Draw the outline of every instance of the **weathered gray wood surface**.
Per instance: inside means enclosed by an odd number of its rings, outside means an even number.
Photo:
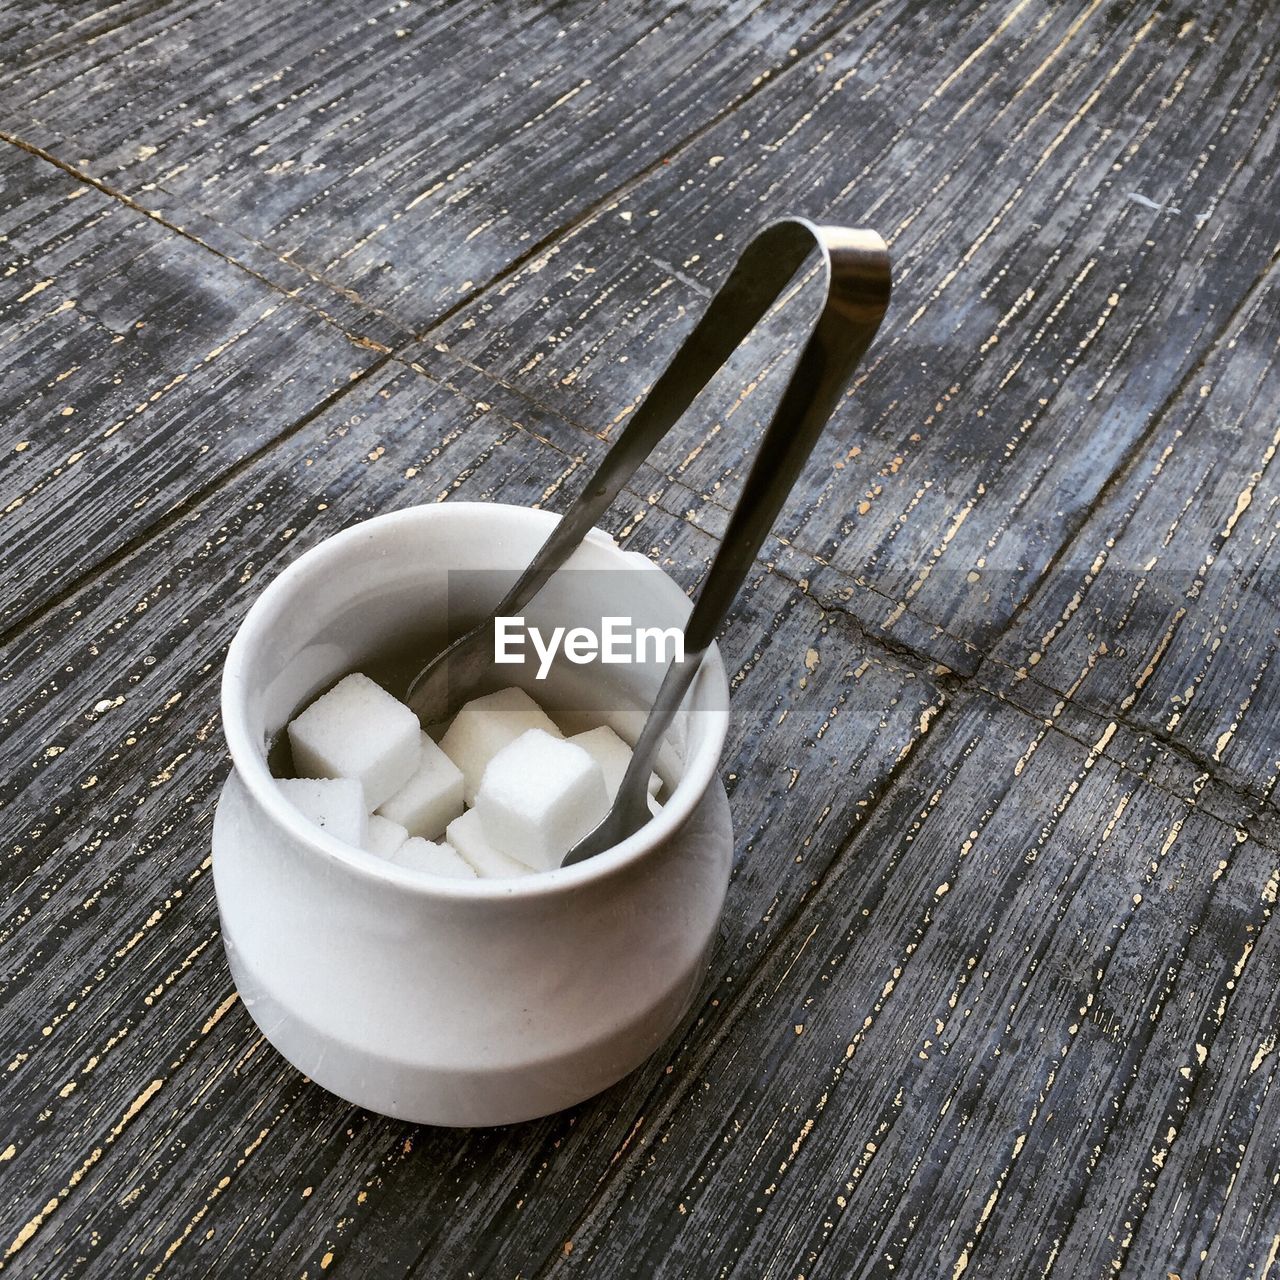
[[[343,333],[253,277],[23,150],[6,145],[0,155],[0,227],[9,261],[0,321],[5,327],[2,406],[13,436],[0,462],[4,485],[3,624],[10,625],[40,606],[238,463],[292,428],[300,401],[320,404],[378,359],[376,352],[352,345]]]
[[[1276,651],[1277,67],[1266,40],[1268,2],[1203,13],[1128,5],[733,3],[720,6],[422,3],[260,6],[124,3],[12,6],[0,14],[0,325],[6,414],[0,552],[5,589],[3,839],[3,1270],[15,1275],[710,1276],[1278,1276],[1280,1112]],[[207,861],[211,811],[226,770],[216,707],[221,652],[260,586],[306,547],[367,514],[455,496],[563,506],[754,228],[783,210],[875,225],[893,237],[898,288],[890,321],[854,395],[836,416],[731,619],[722,645],[734,680],[734,721],[723,764],[737,830],[737,866],[704,998],[664,1051],[601,1098],[531,1125],[466,1133],[417,1128],[354,1110],[305,1082],[266,1045],[236,1000],[221,952]],[[707,562],[808,303],[798,295],[742,355],[611,512],[610,529],[692,586]]]

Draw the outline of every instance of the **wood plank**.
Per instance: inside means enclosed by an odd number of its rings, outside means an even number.
[[[1178,983],[1161,1015],[1141,1071],[1109,1122],[1113,1136],[1098,1159],[1093,1180],[1059,1252],[1075,1262],[1066,1274],[1092,1275],[1117,1262],[1134,1274],[1264,1276],[1280,1234],[1280,1211],[1275,1192],[1280,1131],[1275,1046],[1280,1024],[1280,929],[1265,923],[1274,913],[1278,859],[1272,851],[1269,879],[1219,889],[1190,948]],[[1152,1146],[1124,1139],[1137,1127],[1156,1136]],[[1107,1191],[1118,1184],[1131,1189],[1128,1201]],[[1113,1169],[1116,1163],[1127,1165],[1122,1176]]]
[[[0,515],[5,535],[0,557],[0,627],[11,628],[231,469],[289,431],[303,416],[339,394],[380,356],[305,307],[190,242],[19,149],[0,146],[0,224],[8,265],[0,306],[3,447],[0,451]]]
[[[34,59],[32,42],[38,39],[42,49],[52,51],[78,41],[92,40],[155,5],[156,0],[118,0],[113,4],[104,6],[92,0],[69,0],[65,3],[48,0],[0,4],[0,68],[5,69],[0,73],[6,81],[18,65],[29,65]]]
[[[1236,1167],[1227,1183],[1227,1196],[1214,1225],[1213,1239],[1198,1253],[1186,1250],[1192,1262],[1201,1256],[1207,1271],[1220,1269],[1225,1273],[1268,1275],[1280,1253],[1280,1224],[1276,1210],[1276,1189],[1280,1175],[1280,1137],[1280,1089],[1277,1085],[1274,1048],[1277,1019],[1272,1002],[1270,1012],[1260,1007],[1258,1012],[1269,1015],[1272,1031],[1263,1037],[1246,1065],[1250,1077],[1233,1102],[1227,1133],[1207,1133],[1208,1124],[1197,1124],[1194,1135],[1218,1155],[1223,1149],[1217,1144],[1238,1134]],[[1263,1082],[1253,1080],[1270,1064],[1265,1094],[1254,1108]],[[1269,994],[1273,1001],[1277,985],[1273,966]],[[1239,1071],[1239,1053],[1225,1067]],[[1144,1247],[1149,1250],[1149,1242],[1141,1241],[1135,1250]],[[1229,1088],[1231,1082],[1224,1072],[1224,1084]],[[1257,1030],[1253,1022],[1245,1033]],[[1184,1235],[1179,1244],[1189,1244]]]
[[[842,33],[719,125],[441,326],[432,337],[451,353],[593,431],[607,431],[627,414],[685,333],[738,246],[769,217],[798,209],[823,219],[877,225],[893,242],[896,302],[851,403],[838,412],[780,527],[783,538],[769,557],[875,633],[968,674],[1090,511],[1106,480],[1156,427],[1163,409],[1271,260],[1280,231],[1274,153],[1280,128],[1280,70],[1255,39],[1268,8],[1243,4],[1214,15],[1179,16],[1129,4],[1048,9],[1004,4],[970,28],[922,40],[911,24]],[[695,510],[715,533],[719,490],[733,487],[806,313],[799,299],[738,362],[695,418],[662,451],[641,490],[658,492],[671,511]],[[1170,188],[1169,155],[1195,157]],[[837,572],[815,575],[814,556]]]
[[[260,5],[243,0],[206,4],[186,0],[132,20],[82,44],[46,50],[38,26],[30,29],[31,47],[11,64],[5,92],[13,132],[182,223],[190,211],[231,229],[219,247],[235,257],[239,235],[418,330],[547,238],[751,96],[764,82],[817,47],[840,23],[884,22],[902,3],[866,6],[850,0],[737,0],[712,8],[581,5],[573,9],[433,3],[393,5],[375,13],[353,3]]]
[[[568,1115],[491,1134],[423,1130],[359,1113],[308,1085],[264,1046],[233,999],[218,940],[206,858],[211,807],[225,769],[216,705],[219,655],[260,582],[321,537],[371,512],[452,496],[534,502],[558,476],[569,494],[582,470],[554,441],[578,432],[540,417],[518,427],[481,398],[483,382],[452,389],[393,361],[298,431],[287,449],[271,451],[83,587],[12,645],[3,726],[19,766],[2,783],[9,908],[1,930],[9,963],[4,992],[13,1058],[5,1079],[13,1154],[0,1167],[16,1193],[5,1200],[3,1241],[31,1274],[58,1275],[136,1265],[189,1275],[320,1267],[319,1241],[350,1259],[430,1248],[436,1231],[482,1256],[497,1244],[482,1207],[511,1208],[571,1127],[596,1135],[575,1196],[546,1198],[504,1248],[558,1248],[559,1232],[580,1212],[665,1064],[656,1060],[624,1086]],[[724,648],[735,677],[734,730],[725,758],[741,850],[716,968],[717,1000],[725,1000],[809,894],[928,727],[943,697],[924,671],[869,650],[791,584],[761,569],[738,605]],[[634,500],[613,517],[629,546],[654,552],[690,581],[714,548],[707,536]],[[420,1211],[424,1194],[442,1206],[465,1200],[458,1214]],[[813,760],[822,761],[815,786],[795,786]],[[387,1237],[386,1215],[413,1227]]]
[[[1015,700],[1026,699],[1028,681],[1184,750],[1211,775],[1261,800],[1273,795],[1280,763],[1280,665],[1276,662],[1280,617],[1271,563],[1275,557],[1280,486],[1273,460],[1280,441],[1271,407],[1280,393],[1280,373],[1273,360],[1280,331],[1280,270],[1274,267],[1165,415],[1158,431],[1097,509],[1013,628],[996,647],[983,678]]]
[[[1265,844],[1280,844],[1280,814],[1262,799],[1215,777],[1208,768],[1177,744],[1113,718],[1114,709],[1099,711],[1090,709],[1034,681],[1021,681],[1017,686],[1017,697],[1006,696],[1002,671],[996,679],[974,678],[973,685],[1012,703],[1050,727],[1069,736],[1085,748],[1119,764],[1157,787],[1195,800],[1196,806],[1229,826],[1249,829]]]
[[[1145,1092],[1154,1082],[1194,1106],[1199,1041],[1224,1058],[1257,1051],[1259,1006],[1246,995],[1240,1021],[1222,1017],[1236,1004],[1246,945],[1267,922],[1277,853],[1200,812],[1187,800],[1147,784],[1012,708],[978,696],[946,714],[904,777],[729,1010],[720,1014],[657,1100],[595,1207],[547,1274],[674,1275],[1098,1275],[1062,1242],[1074,1221],[1083,1239],[1102,1240],[1074,1210],[1083,1196],[1136,1229],[1147,1167],[1167,1143],[1160,1096]],[[1159,1225],[1154,1222],[1145,1274],[1164,1275]],[[1246,1244],[1268,1242],[1275,1202],[1249,1228]]]

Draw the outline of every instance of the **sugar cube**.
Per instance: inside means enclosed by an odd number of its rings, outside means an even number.
[[[559,729],[530,696],[518,687],[512,687],[469,701],[459,712],[440,742],[441,748],[462,771],[464,778],[464,800],[469,805],[474,804],[483,773],[490,760],[503,748],[530,729],[537,728],[556,738],[562,737]]]
[[[369,852],[383,858],[390,858],[395,852],[409,837],[408,831],[400,824],[377,814],[369,815],[367,834],[362,846]]]
[[[356,778],[364,785],[366,802],[371,810],[376,809],[404,785],[420,761],[420,724],[412,711],[363,674],[353,672],[312,703],[287,726],[296,772],[306,778]]]
[[[610,803],[615,799],[631,758],[631,748],[609,725],[603,725],[588,731],[573,735],[568,740],[588,752],[601,766]],[[651,773],[648,784],[648,791],[651,796],[657,792],[662,782],[656,773]]]
[[[448,823],[463,812],[463,773],[444,752],[426,733],[421,735],[421,753],[418,766],[405,784],[378,807],[377,813],[402,825],[410,835],[434,839],[443,833]]]
[[[532,728],[494,755],[485,770],[475,805],[485,837],[497,851],[519,858],[537,870],[558,868],[566,852],[601,821],[610,807],[603,772],[596,760],[581,746]]]
[[[480,878],[501,878],[525,876],[533,873],[533,868],[494,849],[485,837],[476,810],[470,809],[449,824],[446,834],[447,841],[475,871]]]
[[[476,879],[476,872],[449,844],[433,842],[419,837],[410,837],[391,856],[390,861],[394,864],[448,878]]]
[[[338,839],[357,847],[363,847],[367,834],[368,819],[362,783],[352,779],[309,779],[277,779],[277,785],[292,805],[313,823]]]

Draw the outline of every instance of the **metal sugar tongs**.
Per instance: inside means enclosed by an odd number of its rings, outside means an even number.
[[[774,303],[816,248],[819,254],[825,299],[775,412],[761,440],[740,497],[684,630],[684,659],[671,662],[632,754],[630,763],[606,818],[567,853],[562,865],[570,865],[618,844],[650,820],[647,784],[662,739],[759,550],[851,376],[874,337],[888,306],[891,284],[888,246],[874,230],[819,225],[791,216],[767,226],[750,242],[697,324],[596,469],[596,473],[493,612],[431,660],[411,683],[406,700],[424,723],[443,718],[467,700],[492,666],[492,620],[518,613],[566,561],[636,470]]]

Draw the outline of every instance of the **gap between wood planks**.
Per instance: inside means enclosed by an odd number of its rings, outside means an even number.
[[[175,223],[157,211],[151,210],[132,197],[60,158],[42,147],[0,129],[0,141],[7,143],[54,167],[80,183],[93,188],[163,227],[168,231],[190,242],[255,279],[276,293],[298,303],[338,330],[354,345],[388,354],[391,349],[371,339],[350,333],[334,316],[239,260],[224,253],[191,231]],[[374,314],[394,320],[350,291],[307,268],[285,262],[265,246],[257,245],[283,264],[301,271],[314,281],[330,289]]]
[[[187,495],[171,507],[153,523],[123,543],[85,574],[71,579],[62,589],[0,632],[0,645],[7,645],[26,630],[38,628],[54,612],[82,590],[96,577],[104,576],[144,546],[185,519],[188,513],[224,485],[233,481],[272,452],[276,446],[288,441],[334,405],[368,377],[384,368],[393,358],[386,353],[352,376],[346,384],[331,393],[274,437],[235,462],[227,469]]]
[[[845,609],[841,602],[825,600],[802,582],[771,566],[757,562],[760,568],[781,579],[813,601],[822,612],[839,614],[866,648],[880,650],[904,666],[918,671],[941,689],[946,702],[930,725],[930,732],[952,707],[952,700],[967,689],[978,690],[1034,720],[1042,721],[1066,738],[1093,753],[1096,744],[1062,726],[1055,717],[1043,717],[1011,700],[1004,692],[982,679],[986,664],[1015,675],[1015,668],[991,655],[984,655],[984,663],[968,676],[942,667],[904,644],[897,644],[867,629],[857,617]],[[1132,721],[1122,714],[1106,715],[1086,710],[1088,716],[1122,725],[1141,737],[1149,739],[1240,802],[1246,810],[1279,809],[1269,798],[1259,796],[1222,774],[1216,762],[1206,760],[1170,735]],[[1108,753],[1105,741],[1097,753],[1147,784],[1192,806],[1198,802],[1154,777],[1127,758]],[[1077,710],[1070,694],[1048,687],[1031,675],[1025,678]],[[1238,822],[1257,842],[1270,846],[1266,838],[1247,817]]]

